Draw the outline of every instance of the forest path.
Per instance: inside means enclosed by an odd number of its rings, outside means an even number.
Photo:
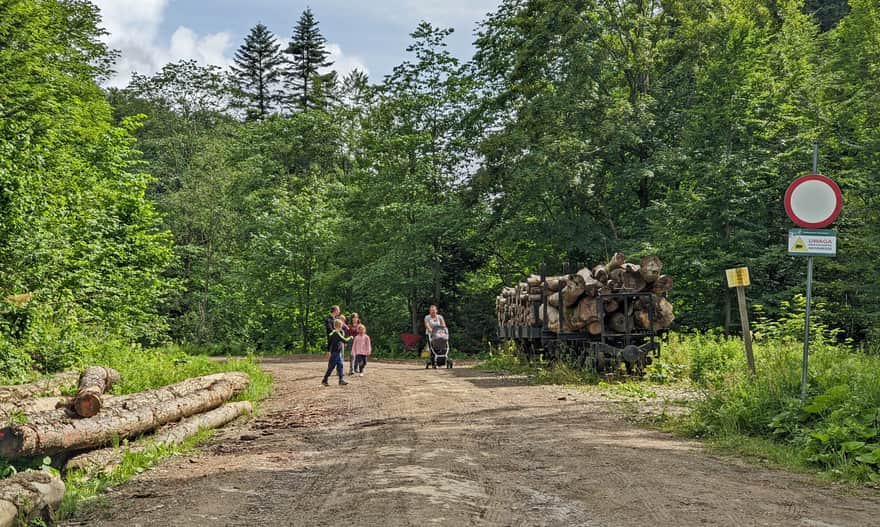
[[[318,385],[325,363],[314,356],[266,359],[263,366],[276,378],[275,390],[256,419],[221,431],[196,453],[168,460],[110,492],[103,506],[91,507],[66,525],[133,526],[429,526],[685,526],[696,525],[829,527],[878,525],[880,498],[866,494],[860,496],[814,482],[810,478],[707,455],[697,444],[628,424],[609,400],[588,394],[569,395],[562,387],[538,386],[470,368],[429,371],[417,362],[370,362],[364,378],[354,377],[348,387]]]

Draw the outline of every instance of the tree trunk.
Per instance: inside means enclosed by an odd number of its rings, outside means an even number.
[[[56,374],[49,378],[42,380],[26,384],[4,386],[0,386],[0,402],[7,402],[15,404],[19,403],[23,399],[49,395],[60,395],[61,388],[69,386],[75,386],[79,375],[77,371],[67,371]]]
[[[71,418],[62,411],[56,411],[35,415],[26,425],[10,426],[0,429],[0,456],[10,459],[40,455],[50,455],[61,451],[76,450],[100,447],[116,439],[133,437],[155,429],[161,425],[216,408],[236,394],[246,389],[250,381],[246,373],[231,372],[186,380],[182,382],[157,389],[115,398],[105,404],[102,412],[91,418]]]
[[[119,383],[121,379],[120,374],[114,369],[98,366],[94,366],[86,369],[80,376],[78,393],[73,402],[74,411],[81,417],[91,417],[97,414],[100,410],[102,406],[102,395],[114,385]]]
[[[66,490],[63,481],[58,477],[44,471],[36,471],[30,470],[18,473],[6,479],[0,480],[0,527],[11,527],[15,525],[29,525],[31,521],[39,517],[46,521],[51,521],[51,513],[57,509],[63,498]]]
[[[161,444],[170,445],[179,444],[203,430],[213,429],[221,427],[242,415],[253,412],[253,405],[247,401],[241,402],[229,403],[208,412],[186,418],[175,424],[170,425],[159,431],[153,436],[144,438],[126,448],[104,448],[80,454],[69,459],[65,467],[66,471],[77,470],[84,470],[91,475],[100,472],[108,474],[121,463],[126,452],[142,452],[147,449]]]

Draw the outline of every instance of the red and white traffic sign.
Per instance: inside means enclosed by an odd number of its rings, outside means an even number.
[[[842,207],[842,194],[837,184],[828,177],[817,174],[811,174],[798,178],[788,188],[785,195],[785,208],[788,215],[798,226],[810,229],[824,228],[832,223],[838,216]]]

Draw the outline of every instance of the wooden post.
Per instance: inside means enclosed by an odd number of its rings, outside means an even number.
[[[752,342],[746,302],[745,287],[741,286],[736,288],[744,343],[749,370],[751,375],[756,375],[755,365],[752,346]]]
[[[750,278],[748,268],[742,266],[741,268],[729,269],[726,272],[728,287],[736,289],[743,337],[747,361],[750,374],[754,376],[756,372],[752,346],[752,342],[746,301],[745,288],[750,285]]]

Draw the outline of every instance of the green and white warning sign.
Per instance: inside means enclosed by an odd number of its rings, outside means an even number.
[[[788,249],[789,255],[800,256],[836,256],[837,244],[837,233],[833,230],[820,230],[793,229],[789,230]]]

